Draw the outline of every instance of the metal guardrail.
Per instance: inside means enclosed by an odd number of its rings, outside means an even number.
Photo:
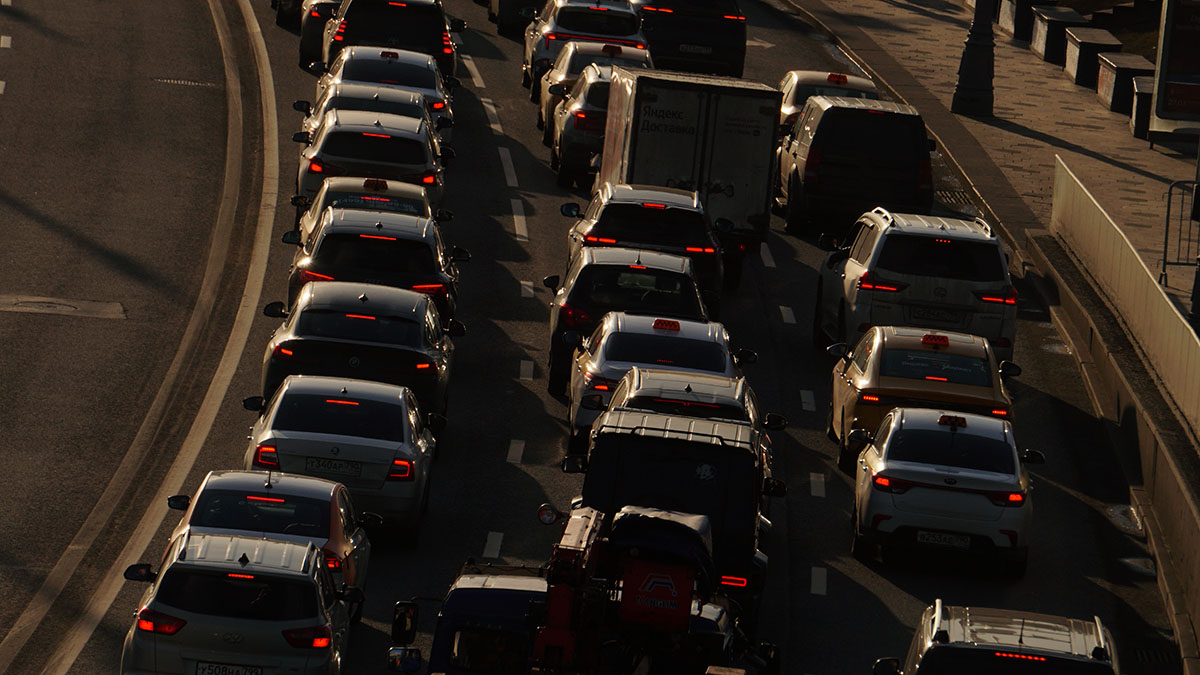
[[[1200,263],[1200,225],[1193,217],[1196,204],[1195,197],[1198,183],[1194,180],[1182,180],[1172,182],[1167,190],[1163,251],[1158,280],[1159,285],[1166,285],[1168,281],[1168,266],[1184,266],[1197,267]],[[1174,232],[1174,247],[1172,247],[1172,232]]]

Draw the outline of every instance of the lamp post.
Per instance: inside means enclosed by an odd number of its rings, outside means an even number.
[[[960,114],[982,117],[992,117],[993,106],[994,42],[992,28],[992,18],[995,13],[995,0],[976,0],[973,19],[966,39],[958,73],[958,79],[952,99],[951,111]]]

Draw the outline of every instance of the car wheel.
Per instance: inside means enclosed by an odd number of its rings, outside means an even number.
[[[1012,552],[1009,556],[1004,559],[1004,576],[1009,579],[1016,581],[1024,577],[1027,570],[1028,560],[1028,549]]]
[[[556,183],[560,188],[569,189],[574,185],[575,179],[574,173],[565,167],[564,163],[560,159],[556,177]]]
[[[540,81],[531,81],[530,88],[530,95],[529,100],[535,104],[540,102]]]
[[[821,350],[828,346],[826,343],[827,339],[822,325],[821,306],[823,291],[823,283],[819,280],[817,285],[814,306],[811,333],[812,344],[815,349]]]
[[[562,396],[566,391],[569,375],[566,363],[557,362],[552,352],[548,366],[548,374],[547,391],[551,394],[557,396]]]
[[[851,477],[855,476],[855,466],[857,463],[857,454],[853,452],[849,446],[847,441],[843,438],[838,443],[839,450],[838,455],[837,465],[840,471]]]
[[[521,83],[522,87],[527,88],[531,88],[531,84],[532,82],[529,74],[527,70],[523,69],[522,72],[522,79]]]
[[[540,130],[545,130],[546,126],[542,112],[540,106],[536,113],[535,118],[536,118],[535,123],[536,128]],[[543,134],[543,139],[545,139],[545,134]]]
[[[549,163],[550,169],[556,171],[559,169],[560,163],[558,155],[558,150],[556,146],[552,144],[551,146]]]
[[[833,402],[831,401],[828,408],[826,423],[826,435],[829,440],[835,443],[838,443],[838,436],[834,428],[834,415]]]
[[[804,229],[803,215],[801,212],[801,201],[797,184],[794,177],[789,179],[788,193],[785,211],[785,231],[790,234],[797,236],[803,233]]]
[[[576,428],[572,428],[568,441],[567,454],[574,456],[582,456],[586,454],[589,439],[587,431]]]
[[[851,530],[852,534],[851,547],[851,555],[856,559],[862,562],[866,562],[870,560],[873,553],[872,548],[866,538],[860,534],[858,527],[858,522],[857,509],[851,511]]]
[[[553,142],[553,128],[548,121],[543,121],[541,127],[543,131],[542,136],[542,144],[547,147],[551,147]]]
[[[282,27],[289,25],[288,16],[281,0],[275,6],[275,24]]]

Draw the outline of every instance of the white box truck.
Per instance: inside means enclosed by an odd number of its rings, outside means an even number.
[[[724,218],[734,223],[731,231],[719,232],[723,248],[726,285],[734,288],[740,280],[743,259],[747,253],[756,252],[766,236],[770,224],[771,178],[780,106],[780,91],[764,84],[732,78],[668,71],[626,69],[614,66],[608,106],[606,133],[595,186],[605,182],[650,185],[698,191],[711,221]]]

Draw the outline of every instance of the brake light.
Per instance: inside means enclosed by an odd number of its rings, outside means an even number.
[[[609,244],[617,244],[617,239],[598,237],[589,235],[585,237],[585,241],[592,243]]]
[[[666,208],[665,204],[657,203],[646,202],[641,204],[644,208],[658,209],[661,210]]]
[[[334,280],[334,277],[306,270],[301,270],[299,278],[302,284],[314,281]]]
[[[600,42],[613,43],[630,46],[640,49],[646,49],[646,44],[630,40],[617,39],[610,37],[596,37],[564,33],[552,33],[545,34],[545,48],[549,49],[551,40]]]
[[[292,647],[301,648],[324,649],[330,646],[332,635],[331,625],[327,623],[323,625],[309,628],[291,629],[282,631],[284,638]]]
[[[679,321],[664,319],[656,319],[652,326],[654,329],[675,331],[679,331],[681,327]]]
[[[816,181],[819,176],[819,172],[822,156],[822,152],[820,148],[810,148],[805,162],[804,175],[805,181],[809,182]]]
[[[882,280],[876,277],[868,270],[864,272],[859,278],[857,282],[857,288],[860,290],[871,290],[889,292],[897,292],[907,287],[908,284],[904,284],[897,282],[891,282]]]
[[[737,587],[744,587],[748,586],[748,579],[740,577],[723,575],[721,577],[721,584],[723,585]]]
[[[279,468],[279,464],[277,450],[275,446],[265,445],[261,444],[256,447],[254,457],[252,464],[257,468]]]
[[[924,377],[925,380],[934,381],[944,382],[948,382],[948,378],[944,377],[928,375]]]
[[[938,347],[949,347],[949,337],[945,335],[929,334],[925,334],[922,338],[921,344]]]
[[[1006,658],[1010,658],[1022,660],[1037,661],[1043,662],[1048,661],[1046,657],[1027,654],[1003,652],[994,652],[994,656]]]
[[[877,403],[881,400],[879,396],[867,394],[861,394],[859,400],[860,403]]]
[[[329,176],[335,176],[340,175],[344,172],[341,168],[321,161],[317,158],[311,158],[309,162],[308,170],[313,173]]]
[[[593,6],[589,6],[588,8],[589,10],[598,11],[608,11],[608,8]]]
[[[691,253],[715,253],[716,249],[712,247],[685,247],[685,251]]]
[[[1022,507],[1026,501],[1026,494],[1022,491],[1012,492],[1006,491],[988,493],[988,497],[994,505],[1005,507]]]
[[[407,4],[403,2],[389,2],[388,4],[392,6],[407,7]]]
[[[285,348],[281,346],[277,346],[273,352],[273,356],[276,357],[293,358],[294,354],[293,350]]]
[[[723,18],[726,19],[740,21],[745,21],[747,17],[740,15],[724,15]]]
[[[393,241],[397,241],[396,237],[378,235],[374,235],[360,234],[360,238],[374,239],[379,240]]]
[[[418,292],[442,298],[446,297],[447,293],[447,288],[444,284],[437,283],[433,284],[420,284],[412,286],[411,289]]]
[[[431,185],[436,183],[436,172],[431,171],[421,176],[421,184]]]
[[[333,37],[333,41],[344,41],[344,33],[346,26],[346,20],[340,21],[338,26]]]
[[[618,384],[618,380],[609,379],[605,378],[585,372],[583,376],[586,389],[601,391],[609,391]]]
[[[167,635],[174,635],[185,625],[186,621],[143,607],[137,612],[137,628],[143,631]]]
[[[353,406],[357,406],[361,403],[354,401],[334,399],[326,399],[325,403],[340,405]]]
[[[827,81],[831,83],[838,84],[843,84],[847,83],[848,79],[847,75],[839,73],[830,73],[827,77]]]
[[[327,550],[323,550],[326,567],[330,570],[340,570],[342,563],[341,559],[334,552]]]
[[[255,578],[254,575],[249,574],[233,573],[228,573],[226,577],[231,578],[248,580],[252,580]]]
[[[433,364],[429,362],[419,362],[415,364],[415,369],[420,370],[425,370],[433,368]]]
[[[443,101],[435,101],[430,104],[430,107],[434,110],[442,110],[446,107],[446,103]]]
[[[902,494],[914,485],[911,481],[888,476],[881,474],[874,474],[872,477],[872,482],[875,488],[883,492],[895,494]]]
[[[576,129],[582,131],[592,131],[601,130],[604,128],[605,114],[594,112],[590,114],[584,111],[575,111],[573,114],[573,124]]]
[[[1000,417],[1008,417],[1009,413],[1008,409],[992,409],[990,412],[992,415]]]
[[[631,269],[645,270],[648,269],[646,266],[640,265],[631,265],[627,266]]]
[[[343,315],[347,318],[359,319],[370,320],[376,320],[376,317],[368,315],[350,314]]]
[[[559,38],[556,33],[547,33],[544,37],[544,48],[549,50],[550,46],[550,42]]]
[[[443,54],[453,54],[454,52],[453,43],[451,38],[449,32],[443,32]]]
[[[568,327],[577,327],[586,325],[592,321],[591,317],[589,313],[581,308],[564,303],[560,309],[559,318]]]
[[[285,498],[280,498],[268,497],[253,495],[247,495],[246,499],[250,501],[266,502],[271,503],[285,503]]]
[[[674,13],[674,10],[669,8],[658,8],[651,6],[646,6],[641,9],[648,11],[651,11],[665,13]]]
[[[414,478],[413,466],[411,461],[406,459],[394,459],[387,475],[387,480],[402,481],[412,481]]]
[[[1011,305],[1017,305],[1018,293],[1015,287],[1010,286],[997,292],[984,291],[976,292],[976,296],[982,301],[991,303]]]
[[[319,12],[315,9],[311,9],[313,10],[310,10],[310,16],[315,18],[319,18],[321,16]]]

